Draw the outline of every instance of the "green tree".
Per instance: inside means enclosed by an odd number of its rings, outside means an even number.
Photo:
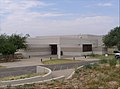
[[[108,34],[103,37],[103,41],[105,45],[105,46],[110,47],[116,46],[118,49],[119,51],[120,49],[120,26],[118,27],[116,27],[109,32]]]
[[[14,54],[17,50],[26,48],[27,47],[26,43],[26,39],[28,36],[29,35],[21,36],[23,35],[12,34],[11,36],[5,35],[7,34],[4,34],[0,35],[0,54],[1,52],[3,56],[7,59],[8,58],[9,59],[12,54],[12,57],[14,57]]]
[[[26,39],[28,36],[27,35],[23,36],[21,35],[13,34],[9,37],[9,41],[13,44],[14,44],[14,46],[18,49],[16,50],[21,49],[28,47],[26,45]]]

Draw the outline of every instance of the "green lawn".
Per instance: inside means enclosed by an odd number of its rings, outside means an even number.
[[[104,55],[91,55],[88,57],[92,58],[105,59],[111,59],[115,58],[114,55],[108,55],[107,57]]]
[[[80,62],[80,60],[76,60],[64,59],[50,59],[52,60],[48,60],[41,62],[44,64],[58,64],[69,63],[76,62]]]

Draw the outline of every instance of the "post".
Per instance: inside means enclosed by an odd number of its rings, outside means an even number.
[[[41,61],[42,63],[42,58]]]
[[[57,51],[58,59],[61,59],[61,48],[59,43],[57,46]]]

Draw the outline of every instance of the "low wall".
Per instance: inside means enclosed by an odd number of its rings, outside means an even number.
[[[48,73],[50,70],[48,68],[40,66],[36,66],[36,73]]]

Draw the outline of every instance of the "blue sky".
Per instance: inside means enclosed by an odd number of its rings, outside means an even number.
[[[0,33],[4,33],[8,34],[17,33],[17,34],[21,33],[25,34],[29,34],[32,36],[51,35],[65,35],[90,34],[103,35],[110,31],[110,29],[111,29],[119,25],[119,0],[0,0]]]

